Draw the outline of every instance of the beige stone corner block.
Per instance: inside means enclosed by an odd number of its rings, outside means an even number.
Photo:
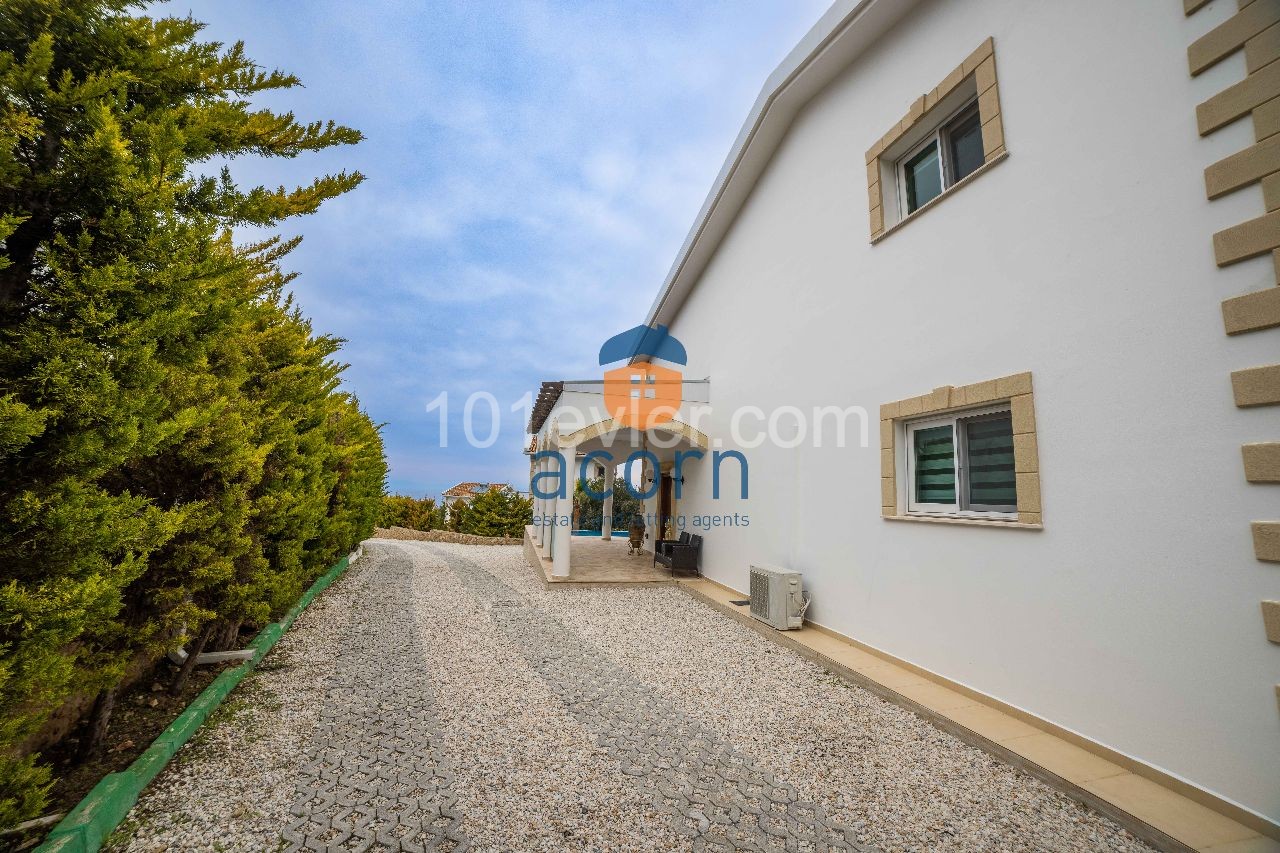
[[[1206,135],[1241,117],[1255,108],[1275,98],[1280,96],[1280,64],[1273,63],[1254,74],[1249,75],[1198,105],[1196,111],[1199,135]]]
[[[880,409],[880,419],[892,419],[899,416],[899,403],[896,401],[893,402],[881,404]]]
[[[984,157],[988,158],[1004,147],[1004,140],[1001,116],[998,114],[982,125],[981,130],[983,145]]]
[[[963,387],[966,404],[977,404],[999,400],[998,383],[997,379],[983,382],[970,384]]]
[[[870,229],[873,235],[884,229],[883,208],[878,205],[870,209],[869,218]]]
[[[1262,179],[1280,170],[1280,135],[1264,140],[1208,166],[1204,171],[1206,194],[1209,199],[1215,199]]]
[[[994,55],[981,62],[975,70],[975,78],[977,91],[980,95],[997,83]]]
[[[1255,483],[1280,483],[1280,442],[1249,443],[1242,446],[1242,457],[1247,481]]]
[[[1038,472],[1038,444],[1036,435],[1033,433],[1014,435],[1014,460],[1016,473],[1029,473]]]
[[[1235,371],[1231,374],[1231,378],[1235,402],[1238,407],[1250,407],[1280,404],[1280,365],[1270,365]]]
[[[867,184],[869,188],[877,184],[880,178],[880,172],[878,158],[867,163]]]
[[[1256,141],[1261,141],[1275,134],[1280,132],[1280,97],[1255,107],[1252,112],[1252,117]]]
[[[1250,6],[1241,10],[1192,43],[1188,49],[1188,61],[1191,74],[1197,75],[1245,45],[1247,41],[1260,33],[1280,19],[1280,6],[1269,2]]]
[[[1246,71],[1251,74],[1256,72],[1266,65],[1280,57],[1280,25],[1274,24],[1245,42]],[[1270,6],[1270,12],[1280,20],[1280,4],[1270,2],[1262,5]]]
[[[933,109],[939,102],[942,99],[937,86],[925,95],[925,109],[926,113]]]
[[[951,407],[952,403],[952,386],[941,386],[936,388],[929,394],[923,396],[922,412],[931,412],[944,410]]]
[[[951,391],[951,403],[952,407],[957,407],[969,405],[967,397],[967,386],[960,386],[958,387],[953,387]]]
[[[963,74],[967,75],[976,70],[983,61],[989,57],[993,56],[994,48],[994,42],[992,37],[988,37],[981,45],[972,52],[968,58],[963,62],[961,67]]]
[[[882,498],[881,504],[884,506],[895,505],[897,500],[895,479],[891,478],[881,478]]]
[[[938,85],[935,90],[937,93],[937,101],[943,99],[961,83],[967,75],[961,66],[958,66],[949,73]]]
[[[1038,513],[1042,512],[1041,500],[1040,479],[1038,473],[1016,473],[1017,506],[1020,512],[1024,511]]]
[[[1031,433],[1036,432],[1036,424],[1032,396],[1028,394],[1013,397],[1010,402],[1012,426],[1015,435]]]
[[[1280,562],[1280,521],[1253,521],[1251,526],[1255,555],[1258,560],[1273,562]]]
[[[923,116],[926,108],[926,95],[921,95],[913,102],[908,111],[905,120],[913,123]]]
[[[1271,287],[1266,289],[1225,300],[1222,304],[1222,309],[1225,329],[1227,334],[1232,335],[1280,326],[1280,287]]]
[[[899,401],[899,410],[901,416],[906,417],[917,415],[923,411],[923,398],[919,397],[913,397]]]
[[[881,448],[892,448],[894,440],[894,425],[892,420],[881,420],[880,424],[881,442]]]
[[[894,124],[881,138],[877,145],[882,151],[888,148],[897,140],[898,130],[898,125]]]
[[[893,448],[881,448],[881,460],[882,478],[893,478],[896,474],[896,470],[894,452]]]
[[[992,119],[1000,114],[1000,104],[999,100],[998,87],[992,87],[982,94],[979,98],[979,110],[980,120],[984,123]]]
[[[866,151],[865,158],[866,162],[869,164],[877,159],[883,151],[883,148],[879,139]]]
[[[1269,212],[1280,208],[1280,171],[1262,178],[1261,182],[1265,208]]]
[[[1032,393],[1032,374],[1027,371],[997,379],[997,394],[1002,397],[1011,397],[1019,395]]]
[[[1270,642],[1280,644],[1280,601],[1270,600],[1260,602],[1266,637]]]
[[[880,183],[876,182],[870,186],[868,191],[871,208],[882,207],[882,196]]]
[[[1018,521],[1022,524],[1042,524],[1042,513],[1025,511],[1018,511]]]
[[[1280,210],[1247,221],[1238,225],[1220,231],[1213,235],[1213,244],[1216,263],[1221,267],[1264,254],[1280,246]]]
[[[897,515],[897,510],[896,506],[882,506],[882,517],[891,517]]]

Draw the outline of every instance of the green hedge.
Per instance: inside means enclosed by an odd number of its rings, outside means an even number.
[[[272,623],[262,630],[251,644],[256,652],[253,658],[234,668],[221,673],[125,771],[109,774],[52,830],[38,849],[41,853],[56,851],[63,853],[93,853],[124,819],[135,804],[141,792],[231,692],[266,654],[302,611],[349,567],[345,557],[327,573],[316,580],[280,623]]]
[[[231,229],[278,224],[358,185],[360,174],[325,175],[299,188],[239,187],[227,172],[210,174],[207,164],[241,156],[290,157],[360,140],[357,130],[251,107],[255,95],[298,85],[288,73],[260,70],[238,46],[201,41],[197,21],[139,15],[145,5],[124,0],[12,0],[0,15],[0,395],[0,827],[38,814],[45,806],[49,775],[31,751],[51,713],[80,693],[108,710],[128,666],[183,644],[210,649],[236,643],[240,625],[264,625],[279,617],[351,543],[368,537],[379,514],[386,470],[379,430],[340,385],[339,339],[315,334],[287,294],[292,277],[280,264],[297,240],[235,244]]]

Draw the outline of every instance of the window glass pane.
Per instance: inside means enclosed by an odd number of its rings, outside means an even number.
[[[921,503],[954,504],[956,499],[953,429],[950,424],[931,428],[913,430],[914,444],[915,501]]]
[[[981,132],[980,114],[975,110],[948,128],[951,165],[953,173],[952,182],[958,182],[981,166],[984,160]]]
[[[970,506],[999,506],[1016,507],[1016,483],[1013,448],[1013,437],[1010,414],[1004,413],[965,422],[965,436],[968,471],[968,498]]]
[[[914,212],[918,208],[939,195],[942,190],[941,172],[938,148],[935,140],[904,164],[904,177],[906,184],[907,205],[908,213]]]

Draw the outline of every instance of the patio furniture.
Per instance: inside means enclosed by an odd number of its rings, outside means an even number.
[[[656,541],[654,547],[654,564],[657,564],[659,555],[665,552],[668,547],[676,544],[685,545],[689,543],[690,534],[682,531],[677,539],[661,539]]]
[[[687,572],[695,575],[699,574],[699,562],[702,537],[697,534],[681,533],[681,539],[673,541],[664,541],[661,551],[655,548],[655,564],[659,563],[671,570],[673,574],[680,572]]]

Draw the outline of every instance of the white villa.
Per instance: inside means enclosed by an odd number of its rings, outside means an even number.
[[[803,571],[808,623],[1012,714],[1256,834],[1188,836],[1187,847],[1225,851],[1280,848],[1280,374],[1280,0],[1166,0],[1029,3],[1024,0],[838,0],[767,81],[647,315],[631,321],[668,329],[687,351],[674,418],[647,430],[621,424],[604,404],[599,379],[545,382],[530,425],[534,448],[613,469],[637,448],[651,453],[633,478],[652,491],[646,546],[684,530],[701,536],[700,575],[744,598],[753,564]],[[591,581],[573,562],[613,540],[607,527],[593,540],[547,524],[529,528],[527,548],[552,578]],[[535,517],[566,516],[567,497],[535,500]],[[1103,800],[1123,795],[1107,776],[1078,783]],[[539,458],[534,475],[559,470],[554,458]]]

